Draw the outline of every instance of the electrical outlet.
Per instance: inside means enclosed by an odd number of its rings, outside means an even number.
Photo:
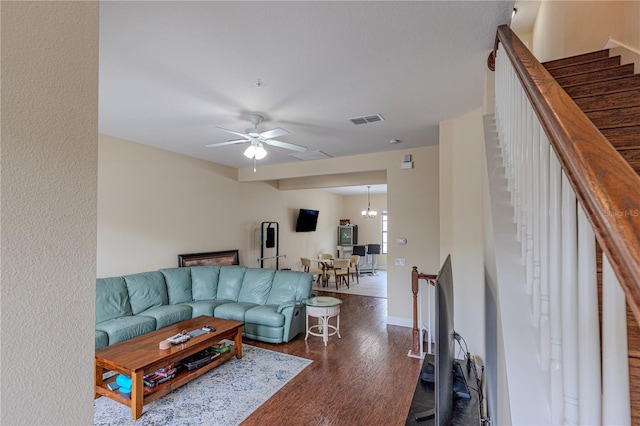
[[[396,240],[396,244],[401,245],[406,245],[407,243],[407,239],[405,238],[397,238]]]
[[[395,261],[395,266],[405,266],[405,259],[403,258],[396,258]]]

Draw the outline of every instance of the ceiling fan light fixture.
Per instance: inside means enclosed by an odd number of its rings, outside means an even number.
[[[251,159],[255,157],[256,152],[256,148],[254,145],[250,145],[244,152],[243,154],[248,158]]]
[[[255,158],[258,160],[260,160],[266,157],[267,153],[267,152],[262,143],[260,143],[255,149]]]
[[[260,160],[266,157],[267,152],[262,143],[256,144],[251,144],[243,153],[247,158],[252,159]]]

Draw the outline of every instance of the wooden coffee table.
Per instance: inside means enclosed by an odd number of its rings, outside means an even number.
[[[142,414],[143,405],[155,400],[165,395],[223,363],[236,356],[238,360],[242,358],[242,327],[245,323],[206,316],[199,316],[119,343],[96,350],[95,355],[95,397],[102,395],[132,408],[132,419],[138,419]],[[223,339],[233,340],[234,344],[230,351],[224,353],[205,366],[191,371],[181,370],[173,379],[149,389],[144,387],[143,376],[208,348]],[[159,349],[159,342],[185,330],[188,332],[201,329],[206,325],[213,326],[217,330],[190,339],[183,344],[173,345],[168,349],[163,350]],[[131,394],[124,394],[109,389],[108,384],[116,380],[116,376],[103,380],[103,376],[106,371],[113,371],[133,378]]]

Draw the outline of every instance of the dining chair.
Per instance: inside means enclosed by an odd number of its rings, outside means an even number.
[[[355,275],[355,279],[357,284],[359,284],[359,268],[360,256],[358,255],[351,255],[349,259],[350,261],[350,273],[352,277]]]
[[[349,289],[349,277],[350,271],[349,267],[350,263],[350,259],[334,259],[333,264],[333,268],[331,271],[336,283],[336,289],[338,289],[340,283],[344,283]]]
[[[303,271],[307,273],[309,273],[313,275],[317,275],[317,276],[316,282],[320,282],[321,278],[323,277],[324,273],[323,269],[315,267],[311,267],[311,261],[309,258],[305,257],[301,257],[300,259],[303,267]]]
[[[318,259],[323,260],[331,260],[333,259],[333,255],[329,253],[321,253],[320,255],[319,253]]]

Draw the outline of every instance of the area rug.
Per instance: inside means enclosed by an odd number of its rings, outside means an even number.
[[[352,279],[349,288],[344,285],[340,285],[338,290],[332,278],[330,280],[327,287],[322,287],[322,285],[314,281],[312,288],[315,291],[329,292],[367,296],[374,297],[387,298],[387,271],[379,270],[375,276],[365,274],[359,277],[359,284],[356,284]]]
[[[306,359],[244,344],[242,359],[233,358],[189,383],[162,397],[144,406],[142,416],[137,420],[132,420],[130,408],[105,397],[96,398],[94,405],[94,425],[238,425],[313,361]]]

